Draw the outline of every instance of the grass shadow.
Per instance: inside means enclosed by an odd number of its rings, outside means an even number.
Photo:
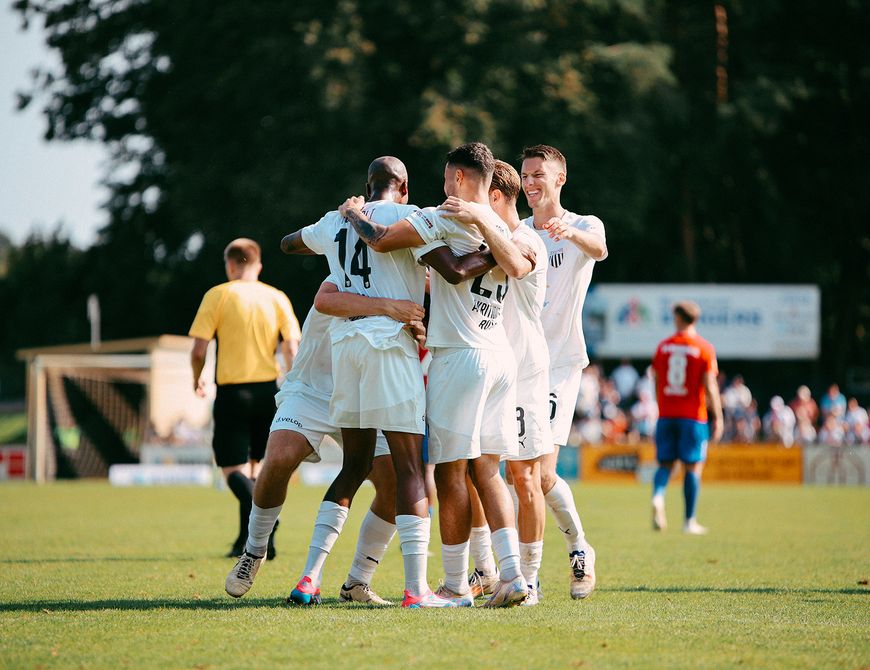
[[[817,588],[760,587],[728,587],[694,586],[626,586],[624,587],[600,588],[596,592],[633,593],[714,593],[785,595],[790,594],[825,594],[848,595],[870,595],[870,588],[833,588],[829,589]]]
[[[23,602],[0,602],[0,613],[5,612],[59,613],[64,612],[102,611],[194,610],[230,611],[241,608],[245,609],[260,608],[281,608],[289,610],[304,610],[308,607],[287,604],[283,598],[254,598],[232,599],[228,597],[218,597],[205,599],[175,599],[163,598],[79,600],[72,599],[52,600],[38,600]],[[336,609],[371,610],[390,609],[371,605],[342,603],[338,598],[325,598],[317,608]]]
[[[81,563],[122,562],[141,562],[145,563],[156,562],[187,562],[215,558],[210,556],[170,556],[136,557],[107,556],[102,557],[84,556],[77,557],[31,558],[0,559],[0,564],[30,564]]]

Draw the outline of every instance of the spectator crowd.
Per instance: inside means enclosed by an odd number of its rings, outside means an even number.
[[[817,444],[832,446],[870,444],[870,423],[867,410],[854,397],[847,399],[836,384],[832,384],[817,402],[808,386],[799,386],[792,401],[786,402],[782,396],[774,395],[762,409],[740,374],[729,379],[720,371],[719,385],[722,398],[724,421],[723,443],[751,443],[764,442],[779,443],[787,446]],[[572,444],[596,444],[606,442],[620,443],[653,440],[658,413],[654,381],[649,367],[642,376],[629,360],[623,360],[608,377],[599,364],[592,364],[583,373],[575,414]]]

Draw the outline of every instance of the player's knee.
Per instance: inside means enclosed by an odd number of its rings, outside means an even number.
[[[276,431],[271,434],[268,441],[263,466],[283,470],[294,470],[306,458],[314,452],[307,440],[303,436],[291,431]]]
[[[686,473],[692,473],[698,475],[700,475],[703,469],[703,462],[697,462],[695,463],[688,463],[684,464],[684,468]]]
[[[469,467],[469,474],[473,483],[478,490],[485,489],[493,485],[496,478],[500,478],[500,473],[498,467],[498,461],[480,457],[473,462]]]
[[[435,470],[435,479],[439,500],[446,499],[457,495],[467,496],[465,473],[456,469],[448,468],[441,468],[439,465]]]
[[[368,478],[373,484],[378,495],[388,497],[395,494],[396,486],[396,472],[391,461],[389,456],[375,458],[370,472]]]
[[[514,486],[519,496],[531,497],[540,489],[540,485],[530,469],[524,469],[519,472],[513,472]]]

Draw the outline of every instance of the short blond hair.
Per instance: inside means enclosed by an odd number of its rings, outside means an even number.
[[[673,314],[687,324],[690,325],[694,324],[699,318],[701,314],[701,310],[698,304],[692,301],[679,301],[672,306]]]
[[[516,201],[522,188],[520,178],[516,170],[509,164],[500,160],[496,160],[491,184],[489,191],[496,190],[501,192],[507,201]]]
[[[241,265],[253,264],[259,262],[261,258],[261,249],[257,242],[248,238],[237,238],[228,244],[224,251],[224,261],[232,261]]]

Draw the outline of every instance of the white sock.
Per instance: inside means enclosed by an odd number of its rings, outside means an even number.
[[[557,521],[558,527],[565,538],[569,553],[576,550],[584,549],[586,545],[585,534],[577,510],[573,495],[567,482],[560,477],[556,477],[556,482],[550,491],[545,494],[545,498]]]
[[[307,561],[302,576],[308,576],[316,587],[320,585],[323,566],[326,559],[339,535],[348,515],[348,509],[333,502],[323,501],[320,506],[317,516],[311,540]]]
[[[463,594],[469,591],[468,580],[467,576],[469,563],[469,541],[464,543],[453,545],[442,545],[442,560],[445,573],[445,586],[457,594]]]
[[[356,552],[346,582],[348,586],[356,583],[370,585],[375,571],[383,557],[396,531],[396,526],[382,519],[369,510],[366,515],[360,528]]]
[[[521,576],[518,535],[516,528],[505,527],[492,533],[492,543],[494,552],[499,564],[500,577],[502,581],[509,581]]]
[[[429,539],[430,535],[430,519],[418,517],[413,515],[397,515],[396,520],[397,532],[399,536],[404,565],[405,579],[405,589],[412,595],[418,596],[427,593],[429,589],[426,577]]]
[[[246,549],[247,553],[258,556],[265,556],[267,549],[269,536],[273,529],[278,518],[283,505],[279,505],[271,508],[260,508],[253,502],[249,520],[248,537],[246,545]]]
[[[527,584],[532,588],[536,587],[538,579],[538,573],[542,562],[543,540],[530,543],[519,543],[521,570]]]
[[[496,567],[492,552],[492,545],[490,527],[486,525],[481,527],[472,527],[470,538],[470,554],[474,562],[475,568],[480,571],[489,576],[496,574]]]
[[[515,486],[511,483],[507,483],[508,490],[510,494],[513,503],[515,515],[515,519],[518,517],[519,501]]]

